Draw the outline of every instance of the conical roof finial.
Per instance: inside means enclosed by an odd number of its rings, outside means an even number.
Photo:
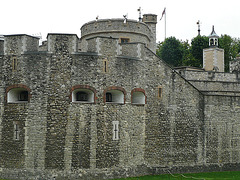
[[[210,35],[208,36],[211,37],[219,37],[216,33],[214,29],[214,24],[212,27],[212,31]]]
[[[212,31],[210,35],[208,36],[209,38],[209,46],[211,47],[215,47],[213,46],[217,47],[218,45],[218,39],[219,37],[216,33],[214,29],[214,26],[212,26]]]

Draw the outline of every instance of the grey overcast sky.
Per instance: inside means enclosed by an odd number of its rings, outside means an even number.
[[[46,39],[47,33],[72,33],[77,34],[80,38],[80,27],[85,23],[94,20],[99,15],[99,19],[114,18],[122,18],[124,14],[128,14],[128,19],[133,19],[137,20],[139,15],[137,10],[140,6],[142,9],[142,14],[152,13],[158,15],[157,34],[157,41],[164,41],[164,19],[160,20],[163,11],[166,6],[167,32],[167,37],[174,36],[178,39],[183,40],[190,40],[197,35],[197,26],[196,21],[201,20],[201,35],[205,35],[207,36],[211,33],[212,25],[215,25],[215,30],[218,35],[227,34],[233,37],[240,37],[240,0],[226,0],[222,1],[218,0],[117,0],[119,1],[111,0],[40,0],[0,0],[0,34],[6,35],[9,34],[27,34],[32,35],[41,33],[43,39]]]

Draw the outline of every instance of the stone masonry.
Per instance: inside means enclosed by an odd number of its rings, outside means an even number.
[[[23,34],[4,36],[4,43],[0,42],[0,177],[7,179],[65,179],[106,179],[164,173],[217,171],[230,170],[240,170],[240,135],[239,84],[236,74],[228,74],[216,72],[197,71],[186,71],[182,72],[172,69],[153,52],[155,45],[155,15],[149,14],[147,23],[130,20],[125,23],[123,19],[100,20],[91,22],[83,25],[81,40],[74,34],[48,34],[46,43],[39,49],[38,44],[38,38]],[[127,42],[119,41],[123,38],[131,41]],[[220,88],[216,94],[215,86]],[[229,94],[221,93],[225,89]]]

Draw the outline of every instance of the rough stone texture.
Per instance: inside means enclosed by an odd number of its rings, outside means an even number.
[[[11,35],[5,36],[4,43],[4,54],[7,55],[19,55],[24,53],[25,52],[31,52],[38,51],[39,38],[38,40],[38,38],[23,34],[19,35]]]
[[[212,73],[210,77],[208,72],[194,72],[190,71],[178,72],[172,69],[141,42],[121,44],[118,39],[98,36],[90,38],[86,41],[86,52],[78,52],[78,37],[73,34],[49,34],[46,48],[42,51],[38,51],[34,44],[36,39],[23,35],[6,36],[4,45],[5,55],[0,55],[0,167],[0,177],[10,179],[47,179],[105,179],[173,172],[196,172],[230,170],[239,170],[240,165],[239,144],[240,140],[239,131],[240,124],[239,119],[239,97],[235,95],[218,95],[204,94],[204,88],[211,91],[215,90],[215,83],[219,87],[237,92],[238,84],[236,74]],[[8,103],[7,94],[11,88],[24,88],[29,94],[29,101]],[[79,89],[93,92],[94,102],[72,102],[74,91]],[[109,91],[117,92],[123,96],[123,103],[106,102],[106,93]],[[144,92],[146,104],[132,104],[132,91]],[[20,126],[20,137],[19,141],[13,140],[14,130],[13,121],[18,121]],[[119,139],[114,141],[114,133],[113,121],[118,121]],[[13,68],[13,56],[17,61],[16,69]],[[158,94],[160,86],[163,94]],[[207,85],[203,86],[204,81],[208,81]],[[140,23],[144,28],[145,24]],[[225,82],[227,87],[223,86]]]
[[[0,38],[0,54],[3,54],[4,50],[4,40],[1,40]]]
[[[179,74],[183,76],[186,79],[190,81],[192,80],[209,81],[226,82],[239,82],[240,80],[236,74],[234,73],[223,73],[219,72],[205,71],[199,72],[201,71],[189,70],[185,70],[183,71],[179,71]]]
[[[230,73],[237,73],[237,75],[240,71],[240,60],[239,62],[240,58],[238,57],[234,60],[229,62]]]
[[[97,36],[95,35],[101,36],[117,38],[129,38],[131,43],[132,42],[141,42],[147,45],[151,50],[155,52],[156,48],[156,33],[155,29],[156,27],[156,23],[152,23],[148,22],[152,26],[148,26],[147,24],[133,20],[127,20],[126,24],[125,22],[124,24],[124,19],[106,19],[104,20],[92,21],[85,24],[81,27],[81,40],[80,47],[81,51],[86,51],[87,49],[87,44],[86,40],[90,38]]]
[[[203,93],[207,95],[219,95],[236,96],[240,96],[240,85],[239,87],[240,79],[237,73],[223,73],[219,72],[205,71],[201,72],[192,70],[176,70],[193,85],[199,90]]]
[[[239,163],[240,161],[239,146],[240,148],[240,124],[239,120],[240,112],[240,104],[239,97],[214,96],[213,96],[205,96],[205,117],[206,149],[206,164],[218,164],[221,166],[225,164],[232,163]]]

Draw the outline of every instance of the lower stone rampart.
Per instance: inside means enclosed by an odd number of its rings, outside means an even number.
[[[62,180],[96,180],[111,179],[131,177],[135,177],[149,175],[169,174],[169,177],[171,177],[171,174],[180,173],[191,173],[210,172],[233,171],[240,171],[240,163],[233,163],[231,164],[226,164],[222,165],[214,164],[207,165],[185,166],[163,166],[165,167],[159,166],[149,167],[143,164],[136,167],[114,168],[104,169],[100,169],[88,170],[84,169],[71,171],[72,170],[66,171],[45,170],[23,169],[8,169],[0,168],[0,177],[3,178],[15,180]]]

